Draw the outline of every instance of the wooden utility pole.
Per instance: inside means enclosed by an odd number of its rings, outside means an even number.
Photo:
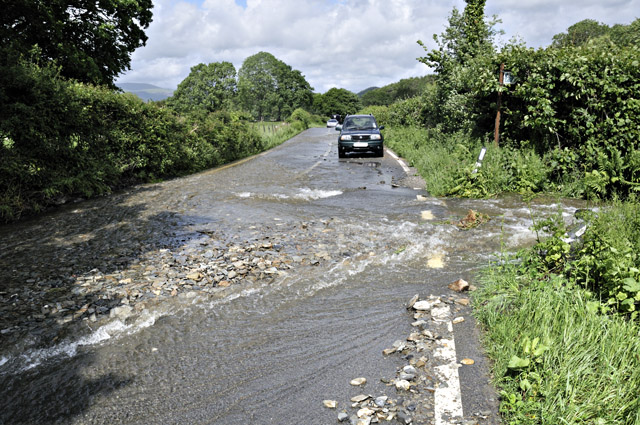
[[[499,88],[498,92],[497,111],[495,123],[494,139],[494,143],[497,148],[499,145],[499,133],[500,123],[501,105],[502,101],[501,96],[501,89],[504,83],[504,63],[500,64],[499,79]]]

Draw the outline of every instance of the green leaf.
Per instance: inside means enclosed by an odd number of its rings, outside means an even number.
[[[599,302],[593,301],[588,301],[586,305],[587,312],[590,314],[596,314],[599,310],[601,305]]]
[[[530,363],[530,359],[523,359],[515,355],[514,354],[511,358],[507,367],[511,370],[520,370],[529,367]]]
[[[623,280],[623,289],[630,292],[640,292],[640,282],[637,282],[635,279],[631,278],[626,278],[624,279]]]

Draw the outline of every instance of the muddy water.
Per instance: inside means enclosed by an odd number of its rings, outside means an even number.
[[[0,423],[131,424],[334,424],[337,412],[323,407],[322,400],[335,399],[343,409],[350,397],[360,393],[390,393],[380,379],[393,377],[403,359],[382,357],[382,351],[411,330],[405,306],[412,295],[447,294],[446,284],[461,277],[471,281],[476,271],[502,251],[513,251],[534,241],[531,217],[544,217],[561,210],[569,220],[578,205],[550,200],[525,204],[514,198],[485,201],[437,199],[403,181],[404,171],[390,157],[337,159],[335,132],[314,128],[274,150],[236,166],[140,188],[108,198],[73,205],[39,219],[0,229],[4,306],[22,282],[55,276],[63,289],[69,280],[96,270],[126,272],[131,268],[156,273],[157,258],[186,251],[204,256],[213,244],[262,242],[266,240],[281,247],[277,254],[292,259],[290,268],[269,279],[258,279],[208,291],[193,290],[189,296],[159,297],[138,315],[93,322],[85,318],[47,328],[46,321],[25,328],[32,334],[16,331],[20,326],[5,317],[0,371],[1,403]],[[450,222],[463,218],[470,208],[493,218],[477,229],[462,231]],[[364,390],[350,387],[349,380],[361,376],[369,378]]]

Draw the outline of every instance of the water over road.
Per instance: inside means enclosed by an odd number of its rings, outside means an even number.
[[[313,128],[273,150],[237,164],[153,185],[145,185],[105,198],[68,205],[36,219],[0,228],[0,423],[123,424],[336,424],[340,410],[353,414],[350,399],[359,394],[386,395],[404,410],[406,394],[390,385],[408,359],[400,355],[384,356],[382,352],[414,331],[413,316],[405,307],[413,295],[452,297],[447,285],[460,278],[473,282],[474,273],[501,250],[514,251],[536,239],[530,228],[533,216],[547,216],[562,208],[568,218],[575,209],[569,202],[539,201],[527,205],[517,199],[477,200],[434,199],[388,154],[383,158],[337,158],[336,131]],[[459,367],[464,418],[495,424],[495,395],[488,384],[487,365],[478,347],[478,334],[468,308],[451,301],[451,308],[466,321],[454,326],[456,356],[475,359],[475,365]],[[462,231],[452,223],[465,216],[470,208],[493,218],[476,229]],[[425,413],[413,423],[437,423],[437,413]],[[434,407],[434,396],[427,390],[423,407]],[[363,388],[349,384],[356,377],[368,378]],[[322,400],[337,400],[338,409],[325,408]]]

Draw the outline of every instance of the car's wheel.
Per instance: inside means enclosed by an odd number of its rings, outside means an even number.
[[[377,152],[377,156],[379,157],[383,157],[384,155],[384,149],[381,147],[380,147]]]
[[[346,157],[346,153],[344,148],[338,148],[338,154],[339,158],[344,158]]]

